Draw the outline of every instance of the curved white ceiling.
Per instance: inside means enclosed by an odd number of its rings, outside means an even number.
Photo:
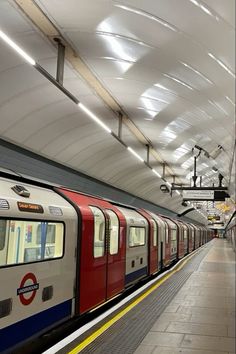
[[[205,187],[217,182],[217,175],[211,169],[215,166],[224,176],[226,185],[230,184],[231,196],[234,192],[235,172],[231,175],[235,135],[234,127],[235,67],[234,43],[235,35],[234,0],[138,0],[122,1],[100,0],[36,0],[27,2],[34,8],[36,4],[42,12],[33,23],[16,3],[28,3],[24,1],[2,0],[0,4],[0,29],[6,33],[52,75],[55,76],[57,52],[50,37],[46,37],[37,27],[43,17],[50,20],[65,41],[90,68],[91,74],[87,82],[69,60],[65,64],[64,86],[104,122],[116,135],[118,130],[118,120],[113,107],[103,103],[101,91],[94,89],[96,78],[132,122],[133,122],[160,157],[171,168],[167,172],[167,181],[173,182],[172,174],[184,184],[189,184],[193,167],[192,147],[199,145],[213,157],[207,158],[202,154],[198,161],[198,174],[203,176]],[[61,92],[10,48],[0,39],[0,135],[5,139],[155,203],[175,211],[179,210],[182,198],[174,192],[173,197],[161,193],[159,187],[163,182],[146,165],[139,161],[120,143],[95,123]],[[146,160],[146,148],[141,139],[123,124],[122,139],[125,144],[132,147],[142,158]],[[150,154],[150,165],[162,175],[162,165]],[[218,157],[214,158],[218,145],[223,148]]]

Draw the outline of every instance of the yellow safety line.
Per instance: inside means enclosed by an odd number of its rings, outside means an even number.
[[[68,354],[77,354],[80,352],[97,338],[116,322],[137,305],[151,293],[156,289],[171,276],[175,273],[182,269],[183,267],[196,253],[194,253],[187,258],[189,259],[184,260],[176,269],[170,272],[165,276],[159,280],[158,280],[156,284],[154,285],[148,290],[124,309],[116,315],[101,327],[83,341],[77,346],[75,348],[68,352]]]

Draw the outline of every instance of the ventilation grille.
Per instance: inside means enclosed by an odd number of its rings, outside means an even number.
[[[6,210],[10,209],[10,207],[8,201],[4,199],[0,199],[0,210]]]
[[[58,207],[53,206],[49,206],[49,211],[52,215],[57,216],[62,216],[63,214],[62,209]]]
[[[12,299],[10,298],[8,299],[7,299],[0,301],[0,318],[6,317],[7,316],[11,313],[12,309]]]

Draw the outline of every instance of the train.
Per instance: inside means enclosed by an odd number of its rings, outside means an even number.
[[[204,227],[178,220],[146,210],[120,204],[115,202],[62,187],[49,185],[29,179],[19,179],[3,174],[0,179],[0,352],[7,352],[44,333],[74,317],[83,315],[106,303],[143,279],[150,277],[197,249],[213,238],[213,232]]]
[[[227,225],[226,224],[225,232],[225,236],[228,241],[231,245],[233,249],[234,252],[236,252],[236,213],[234,210],[234,212]]]

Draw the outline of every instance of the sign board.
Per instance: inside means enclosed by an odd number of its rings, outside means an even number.
[[[220,220],[220,216],[218,215],[208,215],[208,220]]]
[[[186,200],[214,200],[214,191],[212,190],[183,190],[183,199]]]
[[[22,202],[17,202],[18,208],[20,211],[25,212],[42,213],[44,213],[44,210],[42,206],[37,204],[28,203]]]

